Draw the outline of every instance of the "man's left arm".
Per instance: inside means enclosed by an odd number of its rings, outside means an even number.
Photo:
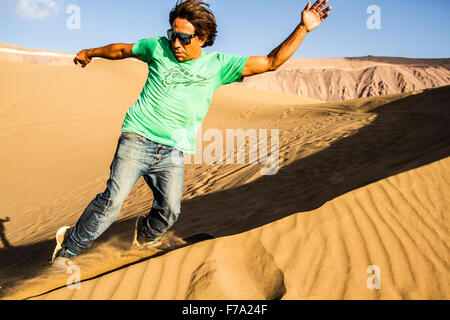
[[[311,7],[311,2],[309,1],[302,13],[302,18],[301,22],[290,36],[280,45],[276,48],[267,56],[253,56],[249,57],[242,73],[243,77],[276,70],[294,54],[301,44],[307,33],[315,29],[323,21],[328,17],[331,6],[324,9],[325,6],[328,2],[328,0],[317,0],[315,4]]]

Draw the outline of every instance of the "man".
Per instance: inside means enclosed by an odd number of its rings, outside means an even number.
[[[184,183],[184,153],[194,154],[195,148],[195,135],[208,110],[213,93],[222,85],[243,80],[244,77],[276,70],[297,50],[306,35],[328,17],[331,7],[324,8],[329,0],[318,0],[312,7],[310,0],[302,13],[301,22],[284,42],[267,55],[246,57],[216,52],[206,52],[201,48],[213,45],[217,33],[215,18],[207,3],[197,0],[187,0],[178,2],[168,18],[171,26],[166,37],[154,37],[141,40],[133,44],[113,44],[103,47],[79,51],[73,62],[85,67],[93,57],[112,59],[136,58],[148,64],[148,79],[136,103],[128,109],[123,125],[116,152],[110,168],[111,174],[105,191],[97,195],[86,208],[75,226],[61,228],[56,235],[57,244],[51,261],[64,265],[70,257],[82,253],[116,220],[124,201],[141,175],[154,193],[153,207],[146,217],[137,217],[133,245],[139,249],[158,245],[159,238],[169,230],[180,214],[181,200]]]

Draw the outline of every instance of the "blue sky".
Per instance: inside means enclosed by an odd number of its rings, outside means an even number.
[[[450,24],[448,16],[450,5],[450,0],[421,1],[417,0],[330,0],[328,4],[333,7],[330,17],[320,26],[308,35],[293,57],[349,57],[369,55],[433,58],[450,57],[450,43],[449,38]],[[117,42],[132,43],[140,39],[157,35],[165,35],[168,26],[168,14],[176,1],[171,0],[0,0],[0,41],[22,46],[74,53],[84,48],[97,47]],[[208,0],[218,22],[218,37],[214,46],[205,49],[209,51],[219,51],[244,55],[266,55],[286,38],[300,21],[301,12],[308,1],[301,0]],[[368,30],[367,22],[374,13],[367,13],[367,8],[373,4],[380,8],[381,29]],[[71,29],[67,28],[67,21],[73,13],[66,12],[69,5],[76,5],[80,11],[80,29]]]

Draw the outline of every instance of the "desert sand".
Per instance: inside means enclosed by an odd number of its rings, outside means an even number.
[[[146,79],[146,65],[138,61],[95,60],[84,69],[74,66],[0,59],[0,99],[1,205],[2,233],[8,246],[0,247],[0,298],[8,299],[448,299],[450,294],[448,278],[449,257],[450,129],[450,86],[342,101],[292,95],[236,85],[224,86],[217,91],[198,137],[197,148],[205,150],[211,143],[201,135],[212,128],[226,134],[226,129],[279,129],[279,169],[275,175],[261,175],[262,163],[226,164],[195,163],[195,157],[186,157],[185,184],[180,217],[165,239],[174,249],[168,252],[131,250],[135,216],[149,212],[153,195],[141,178],[122,207],[120,217],[94,244],[87,253],[75,258],[72,274],[54,274],[47,263],[54,247],[54,234],[60,226],[74,224],[88,203],[105,188],[125,112],[136,100]],[[190,236],[205,232],[215,237],[192,243]],[[79,287],[65,285],[75,282],[77,273],[80,277]],[[371,281],[376,268],[378,282]]]

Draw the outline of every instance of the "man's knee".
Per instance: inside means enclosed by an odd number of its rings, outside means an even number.
[[[120,187],[113,179],[109,179],[107,183],[107,189],[103,192],[98,194],[96,198],[99,203],[106,207],[121,207],[123,203],[131,191],[125,189]]]
[[[173,204],[172,206],[168,206],[157,208],[152,208],[147,218],[147,225],[149,228],[150,233],[154,236],[159,236],[163,234],[169,230],[177,220],[180,214],[180,204]]]

